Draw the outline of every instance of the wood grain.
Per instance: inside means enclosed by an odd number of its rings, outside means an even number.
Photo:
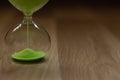
[[[57,28],[58,28],[57,33],[58,31],[58,52],[59,56],[60,68],[62,80],[119,80],[120,78],[120,53],[120,39],[119,41],[120,35],[120,27],[119,20],[120,18],[119,11],[112,9],[99,9],[91,8],[85,9],[87,8],[80,9],[80,7],[78,11],[78,9],[72,9],[73,11],[67,9],[67,11],[60,10],[58,13]],[[72,14],[67,14],[70,13]]]
[[[32,64],[24,63],[18,63],[14,62],[8,54],[8,52],[4,43],[4,39],[3,38],[6,32],[11,25],[18,23],[21,19],[22,15],[14,9],[12,8],[4,8],[0,13],[0,45],[1,43],[0,50],[0,80],[120,80],[120,34],[120,26],[120,22],[119,24],[120,18],[120,13],[119,9],[115,8],[105,8],[83,7],[76,7],[78,8],[72,7],[66,7],[67,8],[63,7],[59,8],[55,8],[52,12],[44,14],[45,13],[38,12],[34,18],[37,22],[45,26],[45,27],[50,34],[52,41],[52,46],[50,50],[47,54],[45,58],[45,61],[37,63],[30,63]]]
[[[58,59],[56,37],[55,23],[54,19],[48,17],[43,19],[43,18],[40,19],[36,18],[36,21],[39,22],[46,27],[46,28],[50,34],[51,36],[52,42],[51,46],[52,44],[51,50],[47,52],[47,57],[46,55],[45,61],[41,62],[41,61],[38,63],[30,63],[32,64],[24,63],[17,63],[12,60],[10,56],[8,51],[6,50],[6,46],[4,46],[4,43],[3,46],[0,47],[3,48],[3,49],[0,54],[1,54],[0,65],[0,80],[49,80],[47,79],[52,80],[60,80],[60,76]],[[4,35],[8,29],[6,28],[12,27],[10,26],[19,22],[20,21],[16,19],[22,19],[19,17],[23,17],[19,15],[18,12],[13,9],[11,9],[8,11],[4,11],[2,15],[1,13],[1,17],[3,16],[5,17],[1,18],[2,19],[0,20],[4,22],[1,22],[1,28],[2,29],[1,32],[1,34],[3,30],[4,32],[3,31]],[[8,15],[3,15],[5,14],[10,14]],[[2,38],[4,36],[3,34]],[[3,42],[3,41],[1,42],[2,44]],[[10,25],[9,27],[7,26]],[[5,9],[7,10],[9,9]],[[17,21],[14,21],[15,20]],[[51,28],[53,29],[50,29]]]

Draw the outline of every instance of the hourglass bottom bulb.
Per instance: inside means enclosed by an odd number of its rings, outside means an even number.
[[[48,33],[43,27],[38,25],[38,24],[37,24],[34,21],[32,21],[32,17],[24,17],[24,20],[22,21],[23,22],[14,27],[11,27],[8,32],[6,33],[6,35],[5,35],[4,40],[5,40],[5,43],[9,50],[8,51],[11,52],[8,54],[15,53],[15,54],[12,54],[12,58],[16,60],[21,60],[21,61],[32,61],[32,60],[37,60],[37,59],[40,59],[43,58],[45,56],[45,53],[44,52],[47,52],[50,48],[51,47],[51,40],[50,37]],[[39,50],[38,51],[35,51],[31,49]],[[38,52],[40,50],[40,51],[44,51],[44,52]]]
[[[20,51],[12,55],[12,58],[16,60],[25,61],[31,61],[40,59],[45,57],[45,53],[43,52],[41,52],[35,51],[29,48],[27,48],[25,49]]]

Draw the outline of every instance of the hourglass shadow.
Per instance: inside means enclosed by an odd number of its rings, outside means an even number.
[[[31,61],[24,61],[13,59],[12,58],[13,62],[14,62],[18,64],[18,63],[21,64],[40,64],[46,62],[46,59],[44,58],[40,58],[42,59],[39,59]]]

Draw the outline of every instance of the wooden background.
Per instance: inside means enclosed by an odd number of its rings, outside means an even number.
[[[46,28],[50,35],[52,40],[52,47],[48,52],[46,58],[45,56],[45,61],[38,63],[18,63],[14,62],[8,54],[9,54],[4,43],[4,39],[3,38],[6,32],[12,25],[17,23],[21,21],[23,17],[21,13],[11,6],[7,7],[0,7],[1,11],[0,12],[0,80],[120,80],[120,9],[117,7],[93,7],[87,6],[65,7],[59,7],[57,8],[53,7],[49,10],[45,10],[45,8],[41,11],[39,11],[33,16],[36,21],[37,22],[41,24]]]

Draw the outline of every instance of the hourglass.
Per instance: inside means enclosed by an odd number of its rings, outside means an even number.
[[[23,21],[19,24],[14,27],[10,28],[10,30],[6,33],[5,38],[5,43],[9,46],[9,50],[11,50],[12,54],[11,54],[13,59],[25,61],[37,60],[38,59],[44,58],[45,54],[45,52],[49,49],[51,44],[50,39],[50,37],[47,31],[42,27],[35,23],[32,19],[32,14],[38,10],[39,9],[43,7],[48,1],[49,0],[9,0],[9,1],[14,7],[23,12],[25,16]]]

